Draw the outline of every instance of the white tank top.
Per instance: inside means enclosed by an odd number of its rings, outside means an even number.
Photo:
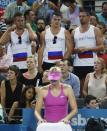
[[[45,45],[43,57],[43,61],[49,63],[56,63],[54,62],[61,60],[63,58],[65,51],[65,47],[66,49],[65,44],[65,29],[61,27],[60,31],[59,32],[59,33],[54,36],[51,31],[50,28],[48,28],[46,29],[45,38]],[[54,38],[55,37],[57,38]]]
[[[96,42],[94,30],[94,26],[90,25],[89,29],[85,33],[81,33],[80,31],[80,27],[78,27],[75,29],[74,38],[75,46],[76,48],[83,47],[87,47],[91,48],[89,47],[93,48],[96,47]],[[86,52],[77,54],[75,54],[74,62],[74,66],[93,66],[94,64],[94,60],[97,56],[95,52],[89,51]]]
[[[105,83],[107,75],[107,74],[103,74],[103,76],[101,78],[97,79],[94,77],[94,73],[90,73],[90,76],[88,84],[88,94],[91,95],[95,96],[97,98],[104,98],[105,97],[107,92],[107,88]]]
[[[21,69],[27,69],[27,66],[26,61],[27,57],[32,55],[31,50],[31,46],[29,38],[29,34],[27,30],[25,28],[25,30],[21,36],[21,43],[19,43],[19,41],[18,37],[20,37],[14,32],[16,31],[11,32],[11,49],[13,57],[13,64],[16,65]]]

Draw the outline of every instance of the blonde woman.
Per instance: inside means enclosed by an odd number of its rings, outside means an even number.
[[[106,98],[107,92],[107,74],[105,72],[105,61],[101,58],[97,58],[94,63],[94,72],[90,73],[87,74],[84,85],[83,90],[83,92],[84,96],[91,95],[92,95],[99,99],[104,99],[105,96]]]
[[[23,74],[19,79],[21,83],[23,83],[25,85],[33,85],[35,87],[39,87],[37,86],[41,85],[42,81],[42,77],[40,73],[38,72],[37,67],[37,62],[35,62],[34,56],[29,56],[27,59],[26,64],[27,62],[27,67],[28,71],[24,73]]]
[[[60,82],[61,76],[61,71],[59,67],[52,67],[49,71],[48,76],[49,81],[50,79],[50,84],[41,88],[39,91],[38,97],[35,110],[35,115],[39,122],[39,124],[36,131],[57,131],[61,130],[62,131],[72,131],[72,130],[69,124],[70,119],[76,114],[77,110],[77,106],[74,94],[71,87],[68,85],[63,84]],[[41,116],[41,112],[40,114],[43,104],[44,102],[44,117]],[[69,103],[72,109],[69,114],[68,112],[68,103]]]

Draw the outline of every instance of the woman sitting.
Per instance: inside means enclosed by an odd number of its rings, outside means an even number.
[[[19,101],[15,101],[13,104],[11,109],[10,110],[8,118],[9,123],[17,122],[21,122],[20,121],[22,118],[22,108],[30,108],[34,107],[33,103],[35,99],[35,94],[36,96],[35,91],[35,90],[33,86],[28,86],[24,87],[24,88],[22,92],[21,97]]]
[[[97,99],[104,99],[105,96],[106,98],[107,92],[107,74],[105,72],[105,61],[101,58],[97,58],[94,63],[94,72],[90,73],[87,74],[84,85],[83,90],[83,92],[84,96],[91,95],[95,96]]]
[[[60,131],[58,130],[65,131],[72,131],[72,130],[69,124],[71,118],[76,114],[77,110],[77,106],[74,94],[72,88],[68,85],[64,84],[60,82],[61,76],[61,71],[59,67],[52,67],[49,71],[48,76],[49,81],[50,79],[50,84],[47,85],[43,87],[39,90],[38,97],[35,110],[35,115],[38,120],[39,124],[37,128],[37,131]],[[44,102],[44,118],[42,118],[41,113],[40,114],[43,104]],[[72,109],[69,114],[68,112],[68,104],[70,104],[70,106]]]
[[[21,83],[17,81],[17,78],[19,74],[19,68],[15,65],[13,65],[9,67],[8,74],[8,80],[6,80],[2,81],[1,86],[1,103],[4,108],[6,108],[6,112],[8,113],[14,101],[18,101],[20,98],[20,97],[22,90],[23,87]]]
[[[35,87],[39,87],[37,86],[41,85],[42,81],[42,78],[40,74],[38,73],[37,68],[37,63],[35,63],[35,60],[33,56],[31,56],[27,58],[27,65],[28,71],[24,73],[23,74],[19,79],[19,81],[25,85],[33,85]]]

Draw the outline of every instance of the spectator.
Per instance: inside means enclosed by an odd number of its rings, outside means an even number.
[[[69,124],[68,124],[70,119],[76,114],[77,110],[77,106],[74,94],[73,93],[72,88],[68,85],[63,84],[60,82],[61,76],[61,72],[60,68],[56,67],[52,67],[49,71],[48,78],[50,80],[50,84],[42,88],[41,89],[38,95],[38,97],[35,110],[35,114],[39,122],[40,123],[44,123],[44,126],[41,127],[42,124],[39,124],[36,131],[40,131],[42,127],[42,131],[53,131],[57,129],[57,130],[62,129],[62,131],[64,131],[66,128],[66,131],[70,131],[72,130]],[[43,105],[44,102],[44,108],[45,112],[44,117],[43,119],[40,113]],[[70,106],[72,109],[68,115],[67,111],[68,113],[68,104],[69,102]]]
[[[85,129],[85,131],[105,131],[105,127],[104,127],[106,122],[98,118],[97,119],[95,118],[90,118],[87,123]]]
[[[92,13],[90,16],[90,24],[94,26],[98,26],[97,25],[99,21],[98,22],[98,18],[96,14]]]
[[[83,91],[84,96],[91,95],[95,96],[97,99],[104,99],[105,96],[106,98],[107,93],[106,89],[107,85],[107,74],[105,72],[105,61],[101,58],[97,58],[94,63],[94,72],[88,73],[85,80],[84,84]]]
[[[84,9],[88,11],[89,12],[95,12],[95,0],[83,0],[82,3],[83,1],[83,5]]]
[[[98,14],[97,15],[97,16],[99,20],[99,22],[103,22],[106,26],[106,30],[107,28],[107,2],[103,2],[102,5],[102,12]]]
[[[14,102],[19,100],[20,98],[20,97],[22,90],[22,85],[21,83],[17,81],[17,79],[19,72],[19,68],[17,66],[13,65],[9,67],[8,74],[8,80],[6,80],[2,81],[1,86],[1,103],[4,108],[5,108],[7,113],[9,113],[9,111],[13,103]]]
[[[68,26],[70,23],[70,27],[72,25],[76,25],[76,26],[80,25],[79,14],[79,10],[80,10],[78,6],[75,2],[75,0],[69,1],[71,0],[67,0],[65,3],[67,7],[68,5],[68,9],[66,11],[66,18],[62,20],[66,23],[68,23]]]
[[[36,39],[36,34],[33,32],[29,23],[26,24],[26,29],[25,27],[25,23],[23,15],[20,13],[16,13],[14,17],[14,24],[16,25],[12,25],[14,26],[8,28],[7,30],[3,35],[0,40],[0,44],[7,44],[10,40],[11,42],[11,50],[13,58],[13,64],[18,66],[20,68],[21,72],[25,72],[27,68],[26,61],[27,57],[32,55],[31,50],[31,43],[29,42],[37,40]]]
[[[2,80],[5,79],[6,79],[7,73],[10,65],[11,66],[13,64],[11,56],[10,58],[9,55],[6,54],[6,50],[5,46],[0,46],[0,84]]]
[[[60,26],[61,24],[61,16],[60,12],[55,12],[53,15],[51,22],[51,27],[47,28],[43,33],[42,31],[41,38],[41,44],[38,51],[38,59],[39,71],[42,72],[42,70],[46,70],[53,66],[53,64],[54,66],[56,61],[60,61],[62,59],[67,59],[69,58],[71,54],[73,49],[72,46],[71,40],[70,33],[62,27]],[[43,69],[42,69],[42,63],[43,65]]]
[[[105,33],[106,29],[106,25],[102,22],[99,22],[97,25],[98,28],[100,29],[102,37],[103,37],[104,45],[104,50],[98,53],[98,56],[104,59],[106,63],[106,68],[107,66],[107,39]]]
[[[39,87],[37,86],[41,85],[42,81],[42,76],[38,73],[37,66],[37,62],[35,62],[35,60],[33,56],[29,56],[27,59],[27,65],[28,71],[24,73],[23,74],[20,78],[19,78],[21,83],[25,85],[32,85],[34,87]]]
[[[31,26],[33,31],[37,32],[37,25],[35,23],[36,16],[34,12],[34,10],[33,12],[30,8],[29,10],[26,10],[24,14],[25,19],[26,23],[30,23]]]
[[[40,45],[40,35],[42,31],[44,31],[46,26],[45,19],[41,18],[38,18],[37,21],[37,32],[36,33],[38,37],[37,45],[36,52],[38,52],[38,49]]]
[[[80,20],[81,25],[74,30],[73,29],[72,35],[72,39],[74,43],[74,53],[75,55],[73,64],[74,68],[74,74],[75,74],[80,78],[81,86],[81,97],[82,95],[82,89],[84,82],[84,81],[86,74],[93,71],[94,60],[97,56],[96,52],[98,52],[102,50],[103,50],[104,46],[103,43],[103,39],[101,33],[98,28],[95,27],[89,24],[90,16],[88,12],[83,9],[80,10],[80,16],[79,14]]]
[[[100,30],[103,38],[105,49],[107,45],[107,41],[105,33],[106,31],[106,26],[103,22],[99,22],[97,25],[97,26]]]
[[[46,27],[45,20],[42,18],[38,18],[37,21],[37,31],[39,34],[43,31],[45,30],[45,25]]]
[[[91,95],[88,95],[86,96],[84,101],[85,105],[84,109],[98,109],[99,108],[97,100],[97,98]]]
[[[30,86],[25,86],[23,90],[19,101],[15,101],[12,106],[9,113],[8,118],[9,123],[15,123],[19,122],[20,123],[22,119],[22,109],[25,108],[32,108],[35,106],[31,104],[33,103],[32,102],[35,100],[35,96],[36,96],[34,87],[29,85]]]
[[[23,0],[17,0],[13,2],[12,2],[7,6],[5,10],[4,17],[5,18],[7,23],[11,24],[12,21],[14,16],[17,12],[19,12],[23,13],[30,8],[30,7],[23,2]]]
[[[37,17],[38,19],[40,17],[45,19],[46,23],[47,24],[51,24],[48,22],[50,22],[52,15],[54,11],[55,10],[59,9],[57,7],[53,2],[45,0],[41,1],[38,1],[38,0],[34,2],[32,8],[35,13],[36,11]]]
[[[65,60],[61,61],[60,60],[57,64],[57,66],[59,66],[61,68],[62,76],[61,82],[64,83],[65,83],[71,86],[74,92],[75,97],[79,97],[80,95],[80,81],[78,77],[74,74],[69,71],[70,63],[69,61]]]

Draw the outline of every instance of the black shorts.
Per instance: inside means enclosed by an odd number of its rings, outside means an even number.
[[[75,66],[73,69],[73,73],[78,76],[80,80],[84,78],[85,78],[88,73],[93,72],[93,66]]]

